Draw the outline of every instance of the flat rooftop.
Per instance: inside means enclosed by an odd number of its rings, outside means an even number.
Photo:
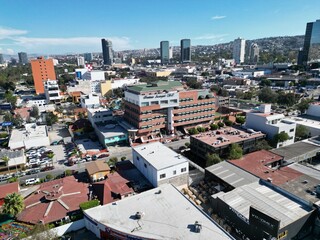
[[[26,124],[25,127],[25,129],[13,129],[11,134],[10,141],[16,142],[19,141],[26,141],[30,139],[37,138],[48,137],[47,126],[45,125],[39,125],[39,126],[35,124]]]
[[[135,151],[147,161],[156,169],[159,170],[183,163],[188,162],[188,159],[177,153],[171,149],[159,142],[154,142],[152,143],[145,144],[134,147],[133,148],[134,152]]]
[[[222,129],[206,132],[191,136],[191,138],[194,138],[214,147],[217,148],[244,141],[251,139],[259,138],[263,138],[266,134],[259,132],[261,131],[246,131],[231,127],[230,127]]]
[[[244,155],[241,159],[228,161],[231,163],[245,170],[262,179],[272,181],[272,183],[279,186],[284,183],[297,178],[304,174],[288,167],[274,168],[271,168],[271,164],[281,160],[283,157],[272,152],[265,150],[261,150]]]
[[[304,116],[294,117],[287,117],[283,120],[285,120],[301,125],[311,128],[318,129],[320,129],[320,118],[303,115]]]
[[[143,84],[132,86],[128,86],[128,90],[131,91],[139,92],[139,93],[151,91],[164,91],[164,90],[168,91],[183,90],[183,85],[178,81],[158,81],[151,84]]]
[[[290,162],[297,162],[305,160],[312,157],[316,156],[317,154],[320,150],[320,146],[307,141],[303,141],[301,142],[297,142],[290,145],[270,150],[272,152],[279,155],[283,156],[285,161]]]
[[[234,165],[226,161],[224,161],[206,168],[206,170],[222,180],[227,183],[234,188],[242,186],[251,183],[260,181],[259,180],[259,178],[258,178],[253,175]]]
[[[253,206],[269,216],[274,218],[280,220],[280,229],[294,222],[304,216],[310,213],[313,210],[307,206],[294,201],[279,193],[264,185],[257,183],[253,183],[248,185],[242,186],[224,194],[219,194],[217,197],[219,198],[231,207],[242,215],[249,220],[249,212],[250,206]]]
[[[169,184],[164,184],[157,188],[144,192],[140,194],[119,200],[116,204],[109,204],[89,209],[84,212],[90,218],[108,227],[127,234],[132,237],[142,237],[152,239],[175,239],[194,240],[213,239],[217,240],[224,239],[234,239],[225,232],[212,220],[179,192],[176,188]],[[202,225],[202,229],[199,233],[193,232],[195,221],[197,221]],[[136,212],[144,213],[142,217],[138,222],[135,216]],[[139,230],[139,224],[141,227]]]
[[[121,135],[125,135],[126,134],[126,130],[119,125],[116,124],[100,125],[101,124],[97,125],[98,130],[103,134],[105,138],[109,138],[114,137]]]

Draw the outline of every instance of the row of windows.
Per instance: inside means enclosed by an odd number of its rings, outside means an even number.
[[[209,115],[200,116],[188,118],[176,120],[175,122],[180,123],[178,122],[183,122],[195,120],[206,118],[209,118],[214,116],[213,114],[209,114]]]
[[[145,122],[158,119],[163,118],[166,120],[167,120],[167,117],[165,116],[155,116],[157,117],[149,118],[145,118],[140,120],[140,122]]]
[[[215,109],[213,108],[208,108],[204,109],[201,109],[193,111],[184,112],[173,114],[176,116],[180,116],[192,114],[203,112],[211,111]]]
[[[192,101],[195,99],[191,98],[182,98],[178,101],[183,102]]]
[[[184,105],[180,105],[182,106],[177,107],[177,109],[182,109],[187,108],[200,106],[209,105],[215,104],[215,102],[201,102],[203,103],[199,103]]]
[[[164,173],[165,174],[160,174],[160,179],[166,178],[166,174]],[[187,168],[186,170],[186,166],[185,168],[181,168],[181,173],[186,172]],[[173,170],[173,175],[176,175],[177,174],[176,170]]]

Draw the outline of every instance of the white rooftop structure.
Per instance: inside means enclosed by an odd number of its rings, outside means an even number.
[[[85,226],[100,238],[100,231],[105,231],[110,237],[115,236],[122,236],[132,239],[136,237],[146,239],[175,239],[194,240],[213,239],[217,240],[234,239],[228,234],[203,212],[190,201],[186,198],[174,187],[170,184],[165,184],[158,188],[154,189],[120,200],[115,203],[108,204],[89,209],[84,212],[85,216]],[[195,224],[197,222],[201,225],[199,233],[195,231]]]
[[[253,206],[272,218],[280,220],[280,228],[282,228],[309,214],[312,209],[307,209],[302,205],[273,190],[267,186],[261,185],[258,183],[252,183],[235,189],[227,193],[223,194],[219,194],[218,198],[219,198],[236,211],[249,220],[249,214],[250,206]]]
[[[159,142],[155,142],[153,143],[152,143],[141,145],[134,147],[133,146],[134,152],[135,151],[151,164],[155,169],[159,170],[170,167],[174,165],[184,163],[189,161],[187,159],[166,146]]]

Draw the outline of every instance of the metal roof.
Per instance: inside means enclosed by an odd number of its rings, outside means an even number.
[[[260,181],[258,180],[260,179],[251,174],[232,164],[226,161],[219,163],[206,168],[206,170],[213,174],[217,177],[219,178],[233,187],[238,187],[251,183],[256,182]]]

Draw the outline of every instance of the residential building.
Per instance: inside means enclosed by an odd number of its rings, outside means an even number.
[[[92,53],[84,53],[83,56],[84,54],[84,58],[85,62],[89,63],[90,62],[93,60],[93,56]]]
[[[250,64],[257,64],[259,60],[259,47],[256,43],[252,43],[250,46],[249,53],[249,60]]]
[[[53,59],[44,59],[44,57],[39,57],[36,59],[31,60],[31,65],[34,83],[36,94],[40,94],[44,93],[44,86],[43,82],[48,80],[50,79],[52,80],[57,79],[56,76],[54,68]]]
[[[91,182],[101,181],[102,180],[106,179],[111,170],[108,164],[102,160],[98,160],[86,164],[86,170]]]
[[[201,159],[205,160],[207,154],[217,154],[223,157],[227,157],[230,150],[231,144],[238,144],[242,148],[244,153],[252,152],[252,151],[256,150],[256,143],[265,138],[265,134],[260,132],[251,131],[247,131],[236,128],[230,127],[225,127],[227,128],[207,132],[194,135],[190,136],[190,146],[192,153]]]
[[[113,63],[113,57],[112,42],[109,40],[103,39],[101,40],[102,44],[102,50],[104,65],[110,65],[110,67]]]
[[[19,193],[20,189],[20,186],[18,180],[17,182],[9,183],[0,185],[0,208],[4,203],[4,198],[8,195],[14,193]]]
[[[83,108],[96,108],[100,106],[100,97],[97,95],[93,94],[90,94],[86,95],[82,95],[80,99],[82,109]]]
[[[19,214],[17,216],[18,221],[27,223],[36,224],[40,223],[44,224],[60,222],[63,220],[69,220],[72,213],[77,213],[80,209],[79,205],[84,202],[87,202],[89,199],[89,184],[78,181],[74,176],[71,176],[59,179],[40,184],[38,189],[25,199],[24,203],[25,207],[23,211]]]
[[[105,80],[105,72],[103,71],[97,70],[93,70],[89,68],[77,68],[79,69],[75,69],[76,77],[76,79],[81,80],[89,80],[93,81],[100,80],[98,81]]]
[[[22,64],[27,64],[28,63],[28,59],[27,54],[26,52],[19,52],[18,55],[19,59],[19,63]]]
[[[169,60],[173,58],[173,47],[169,47]]]
[[[305,115],[300,115],[299,117],[295,116],[287,116],[285,119],[286,122],[290,122],[295,123],[297,127],[299,126],[303,126],[308,129],[307,136],[308,137],[312,137],[319,136],[320,134],[320,121],[317,117]],[[311,112],[311,114],[315,113],[316,114],[318,112]],[[316,109],[312,109],[312,111],[314,110]]]
[[[315,22],[311,22],[307,23],[306,28],[302,58],[302,64],[305,65],[310,62],[319,62],[320,58],[320,50],[318,46],[319,46],[320,42],[320,20],[316,20]]]
[[[170,183],[177,186],[188,184],[188,180],[189,164],[187,159],[159,142],[152,142],[154,143],[143,144],[132,148],[133,159],[133,163],[139,170],[151,183],[155,187],[162,185],[160,184]]]
[[[85,66],[85,58],[81,56],[78,56],[77,59],[77,66]]]
[[[295,197],[266,184],[255,182],[250,184],[238,187],[233,190],[226,193],[221,192],[212,196],[210,200],[213,212],[223,219],[225,223],[237,230],[238,235],[243,238],[264,240],[262,239],[302,239],[312,233],[315,220],[317,214],[311,206],[301,201]]]
[[[99,107],[101,108],[88,108],[87,111],[88,119],[91,123],[93,127],[94,126],[97,124],[101,124],[105,123],[110,122],[113,120],[113,115],[112,110]]]
[[[96,182],[92,184],[93,190],[95,194],[99,200],[101,204],[102,205],[103,205],[114,202],[121,199],[131,196],[135,194],[134,190],[130,187],[130,181],[125,178],[123,178],[118,172],[115,172],[108,174],[107,180]]]
[[[203,239],[210,239],[221,240],[234,239],[228,233],[183,195],[180,191],[170,184],[164,184],[157,188],[120,200],[116,203],[111,203],[93,208],[84,211],[84,219],[86,228],[95,234],[98,239],[141,239],[145,240],[158,239],[182,239],[186,240]]]
[[[0,64],[4,64],[5,63],[4,60],[3,54],[0,53]]]
[[[108,146],[112,146],[121,144],[129,142],[128,141],[128,131],[119,125],[115,123],[107,123],[109,124],[103,123],[97,123],[94,125],[95,133],[96,133],[101,144],[106,148],[108,148]]]
[[[181,55],[181,60],[180,58],[181,63],[190,63],[191,61],[191,40],[189,39],[183,39],[180,41]]]
[[[13,129],[11,135],[8,146],[11,150],[16,149],[20,149],[22,148],[29,149],[33,147],[47,146],[50,145],[50,142],[48,134],[47,126],[45,125],[36,125],[35,123],[31,123],[29,124],[25,124],[25,128],[23,129]]]
[[[260,106],[258,111],[255,110],[250,112],[247,112],[246,117],[246,121],[245,125],[247,128],[262,132],[267,134],[267,139],[272,139],[278,134],[282,132],[287,133],[289,137],[289,139],[283,142],[279,141],[277,144],[277,147],[285,146],[294,143],[294,140],[296,128],[296,124],[290,121],[286,121],[284,115],[271,112],[271,104],[264,104]]]
[[[2,170],[15,168],[16,169],[24,166],[27,162],[24,150],[23,149],[17,150],[13,150],[15,151],[3,149],[0,152],[0,169]],[[10,160],[6,163],[3,159],[4,157],[8,157],[9,159]]]
[[[114,79],[104,81],[100,81],[100,85],[101,93],[102,96],[106,96],[106,94],[110,96],[112,95],[112,91],[113,89],[124,88],[124,87],[136,84],[139,84],[140,79],[138,78],[112,78]]]
[[[174,134],[179,128],[183,131],[183,127],[210,122],[214,117],[216,106],[215,94],[206,89],[196,90],[184,90],[183,85],[177,81],[160,81],[150,84],[143,84],[132,86],[128,86],[125,92],[125,113],[124,117],[127,122],[137,129],[137,136],[158,135],[162,130],[168,134]]]
[[[234,40],[233,47],[233,59],[234,59],[236,64],[240,64],[244,62],[245,58],[245,39],[239,38],[238,38]]]
[[[161,41],[160,44],[160,50],[161,64],[168,64],[169,62],[170,57],[169,56],[169,41]]]
[[[55,103],[59,103],[61,99],[60,91],[59,87],[58,82],[57,80],[48,80],[44,82],[44,87],[46,99],[49,104],[51,102]]]

